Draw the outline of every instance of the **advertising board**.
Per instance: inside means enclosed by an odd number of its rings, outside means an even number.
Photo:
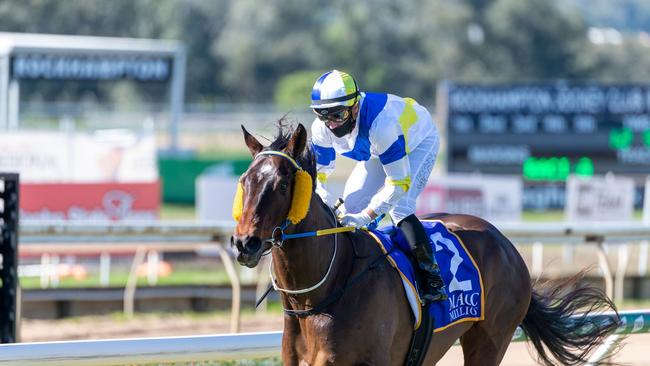
[[[160,182],[143,183],[21,183],[21,198],[20,202],[21,214],[21,220],[33,221],[68,220],[103,221],[108,220],[116,221],[125,220],[149,221],[158,219],[160,207]]]
[[[418,199],[417,204],[417,213],[421,214],[442,212],[470,214],[491,220],[508,221],[520,221],[522,211],[522,180],[516,176],[477,175],[471,174],[451,174],[443,177],[436,176],[432,177]]]
[[[633,219],[634,207],[634,181],[630,178],[610,176],[589,177],[588,178],[572,176],[567,180],[567,187],[565,211],[565,219],[572,221],[628,221]]]

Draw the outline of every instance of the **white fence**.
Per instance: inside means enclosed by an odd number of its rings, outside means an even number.
[[[281,332],[265,332],[259,333],[153,338],[96,340],[80,341],[31,343],[0,345],[0,366],[97,366],[121,364],[138,364],[235,360],[240,359],[249,359],[280,356],[281,346]],[[595,352],[589,363],[597,363],[605,357],[618,340],[619,335],[649,333],[650,329],[650,309],[620,312],[622,324],[599,351]],[[527,340],[519,327],[513,338],[514,342]]]
[[[118,340],[59,342],[31,344],[0,345],[0,365],[96,365],[197,361],[278,356],[282,337],[279,332],[251,334]],[[112,243],[111,247],[131,248],[135,250],[149,246],[162,250],[187,246],[188,250],[198,242],[218,244],[223,259],[229,263],[231,259],[223,245],[232,233],[232,223],[144,223],[134,224],[112,223],[108,224],[68,223],[57,222],[45,224],[22,224],[20,232],[20,249],[27,250],[31,247],[40,246],[39,250],[53,250],[60,246],[87,246],[89,242],[101,247],[103,243]],[[614,283],[604,251],[604,244],[616,244],[625,249],[625,243],[645,243],[650,237],[650,227],[637,223],[601,223],[575,224],[563,223],[505,223],[496,225],[514,244],[530,244],[543,246],[544,243],[595,244],[602,255],[599,257],[610,297]],[[231,267],[229,271],[233,285],[233,320],[238,326],[239,318],[239,284],[236,272]],[[650,311],[630,313],[636,317],[625,324],[636,323],[637,333],[650,331]],[[622,277],[624,273],[617,270],[617,274]],[[642,325],[638,327],[639,318]]]
[[[32,223],[27,222],[20,225],[20,251],[40,252],[69,250],[71,245],[75,250],[91,250],[99,252],[122,249],[139,250],[140,254],[135,256],[135,261],[142,261],[146,250],[174,251],[195,249],[199,243],[215,245],[221,255],[233,285],[233,291],[239,291],[239,280],[230,257],[225,254],[228,241],[234,227],[233,222],[157,222],[135,223],[80,223],[68,222]],[[629,260],[627,243],[640,243],[640,254],[638,260],[639,275],[644,276],[648,266],[648,240],[650,240],[650,226],[637,222],[618,223],[606,222],[583,223],[577,224],[564,222],[548,223],[496,223],[497,227],[515,244],[534,246],[531,271],[534,276],[541,273],[544,244],[591,244],[596,246],[598,256],[608,295],[618,300],[622,299],[623,282]],[[610,244],[619,246],[618,264],[614,274],[607,259],[605,246]],[[125,299],[125,309],[129,307]],[[111,243],[110,247],[105,243]]]
[[[92,340],[60,342],[26,343],[0,345],[0,365],[13,366],[82,366],[150,364],[180,362],[221,361],[279,356],[281,341],[281,332],[268,332],[264,333],[235,334],[200,336],[126,339]]]

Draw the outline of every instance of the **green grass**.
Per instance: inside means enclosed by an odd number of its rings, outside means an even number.
[[[631,310],[646,309],[650,309],[650,299],[636,300],[627,299],[617,304],[619,310]]]
[[[565,219],[563,210],[554,210],[550,211],[545,211],[541,212],[533,211],[524,211],[522,214],[522,221],[529,222],[551,222],[564,221]],[[643,215],[642,210],[635,210],[633,216],[633,220],[641,220]]]
[[[524,211],[522,214],[522,221],[530,222],[541,221],[564,221],[564,211],[560,210],[554,210],[552,211],[545,211],[541,212],[533,211]]]
[[[162,205],[160,215],[161,220],[196,220],[196,209],[194,205],[172,204],[166,203]]]
[[[196,220],[196,210],[194,205],[171,204],[167,203],[162,205],[161,212],[161,220]],[[556,222],[565,220],[563,210],[553,210],[540,212],[536,211],[524,211],[522,214],[522,221],[527,222]],[[641,220],[642,216],[642,210],[636,210],[633,216],[634,220]],[[384,224],[390,221],[386,219],[381,223]]]
[[[170,276],[158,278],[157,285],[162,286],[185,285],[228,285],[230,282],[225,271],[214,269],[201,269],[199,270],[179,269],[173,271]],[[71,288],[94,287],[100,287],[99,275],[91,275],[86,278],[79,280],[71,278],[64,278],[59,281],[58,288]],[[116,270],[111,272],[109,287],[117,287],[121,288],[125,287],[128,277],[128,272],[123,270]],[[36,289],[40,288],[40,279],[36,277],[22,277],[20,281],[22,289]],[[148,286],[147,278],[142,277],[138,279],[138,286]]]

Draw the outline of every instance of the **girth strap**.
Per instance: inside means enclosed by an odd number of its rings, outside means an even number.
[[[425,302],[422,306],[422,317],[420,325],[413,333],[405,365],[408,366],[418,366],[422,365],[432,339],[434,328],[434,318],[429,311],[429,303]]]

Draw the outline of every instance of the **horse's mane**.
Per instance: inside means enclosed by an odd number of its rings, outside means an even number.
[[[290,124],[286,119],[286,116],[277,121],[277,133],[275,138],[265,150],[273,150],[280,151],[286,148],[291,137],[295,130],[295,127]],[[312,180],[315,186],[316,169],[315,156],[311,143],[308,141],[306,146],[301,155],[295,158],[299,165],[312,176]]]

